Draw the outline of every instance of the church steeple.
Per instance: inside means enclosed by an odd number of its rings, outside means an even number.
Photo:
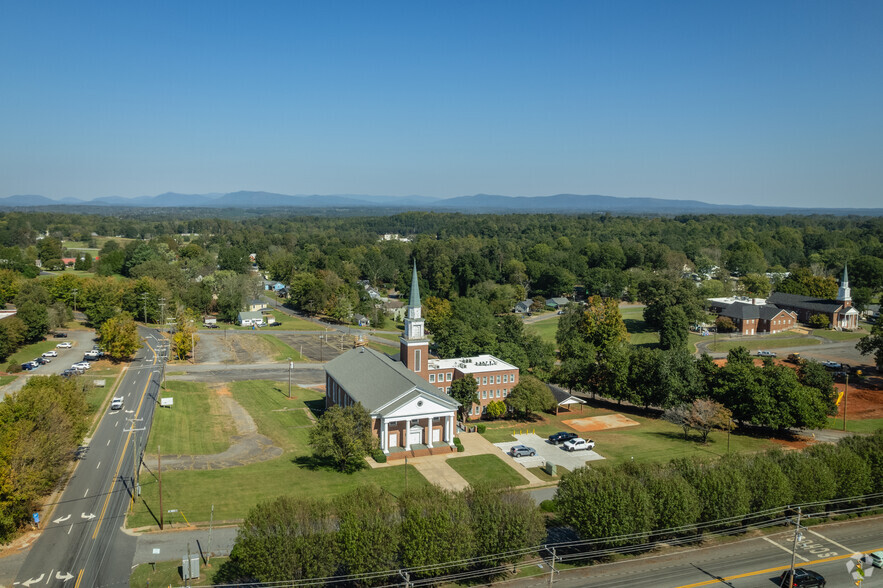
[[[847,267],[845,264],[842,277],[836,300],[844,304],[844,306],[851,306],[851,294],[849,284]]]
[[[416,266],[416,260],[414,260],[410,292],[408,311],[408,318],[420,318],[421,301],[420,298],[418,278]],[[416,309],[416,316],[412,316],[412,309]]]
[[[418,279],[415,260],[412,271],[411,288],[406,318],[404,320],[404,332],[400,340],[400,360],[406,367],[426,378],[427,370],[428,348],[429,342],[425,335],[425,329],[421,306]]]

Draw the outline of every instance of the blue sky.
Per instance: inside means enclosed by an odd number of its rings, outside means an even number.
[[[883,2],[780,1],[774,2],[521,2],[512,0],[471,2],[27,2],[1,0],[0,13],[0,195],[39,194],[55,198],[265,190],[293,194],[417,194],[442,197],[481,193],[528,195],[571,193],[690,199],[730,203],[862,207],[883,205]]]

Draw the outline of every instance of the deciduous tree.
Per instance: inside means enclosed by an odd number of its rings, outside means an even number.
[[[465,426],[467,416],[473,405],[479,402],[477,391],[478,385],[477,381],[471,374],[467,374],[465,377],[452,381],[450,396],[460,403],[458,411]]]
[[[518,384],[513,388],[506,400],[507,406],[515,413],[528,418],[535,412],[552,410],[557,403],[547,384],[529,374],[522,373]]]
[[[346,407],[332,406],[321,416],[316,426],[310,430],[310,445],[315,456],[332,461],[339,470],[351,473],[365,466],[364,458],[374,450],[377,445],[377,439],[372,435],[370,415],[359,402]]]
[[[141,346],[136,323],[129,313],[121,313],[104,322],[99,329],[100,342],[105,354],[116,361],[130,359]]]

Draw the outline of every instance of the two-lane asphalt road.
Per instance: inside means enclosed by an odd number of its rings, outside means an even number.
[[[151,424],[158,394],[163,360],[157,352],[157,340],[155,332],[144,329],[140,331],[145,343],[126,372],[115,395],[124,397],[124,408],[104,415],[50,519],[40,522],[44,530],[25,561],[14,584],[18,586],[40,586],[95,587],[128,586],[136,539],[121,531],[127,509],[131,505],[136,464],[140,462]]]

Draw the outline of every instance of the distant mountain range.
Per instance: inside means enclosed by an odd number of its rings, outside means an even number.
[[[289,195],[256,191],[241,191],[230,193],[191,194],[167,193],[158,195],[127,198],[116,196],[100,197],[89,200],[73,198],[52,199],[37,195],[18,195],[0,198],[0,208],[84,207],[127,208],[175,208],[250,209],[273,208],[346,209],[421,210],[445,212],[480,213],[541,213],[593,213],[608,212],[620,214],[813,214],[883,216],[883,208],[811,208],[797,207],[711,204],[699,201],[650,198],[630,198],[596,195],[559,194],[550,196],[509,196],[481,194],[448,198],[438,198],[419,196],[343,195]]]

